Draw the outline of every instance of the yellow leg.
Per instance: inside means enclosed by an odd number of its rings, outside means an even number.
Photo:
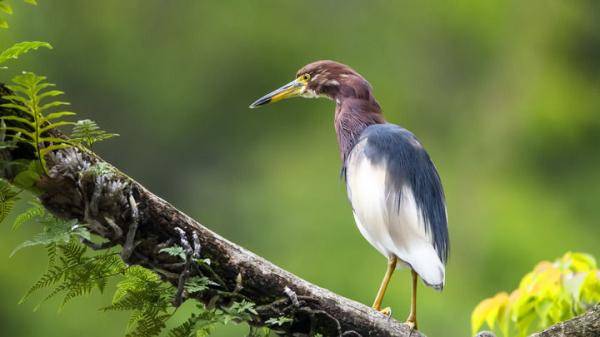
[[[411,306],[410,313],[405,323],[409,325],[412,329],[417,329],[417,296],[418,274],[413,270],[411,270],[412,276],[412,289]]]
[[[389,258],[386,274],[383,279],[376,297],[372,307],[376,310],[384,312],[386,315],[392,313],[387,309],[381,310],[381,304],[385,294],[387,288],[393,273],[396,267],[397,261],[397,256],[393,256]]]

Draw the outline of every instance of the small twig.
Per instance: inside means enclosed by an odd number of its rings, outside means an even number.
[[[173,303],[174,307],[179,307],[183,302],[183,294],[185,287],[185,285],[189,277],[190,272],[188,267],[192,264],[188,262],[185,267],[183,271],[179,274],[177,290]]]
[[[113,235],[113,240],[116,240],[122,237],[123,236],[123,232],[121,228],[117,225],[113,219],[109,217],[104,217],[104,219],[111,229],[113,230],[114,236]]]
[[[199,254],[200,248],[199,240],[197,236],[194,237],[194,248],[192,248],[187,238],[185,231],[178,227],[175,227],[175,231],[179,234],[181,244],[184,249],[186,253],[186,262],[183,270],[180,274],[178,280],[177,291],[173,302],[175,307],[179,307],[183,302],[183,297],[186,283],[189,277],[192,264],[194,260],[194,255]]]
[[[90,198],[89,205],[89,207],[92,213],[92,215],[97,216],[99,212],[99,201],[104,183],[105,182],[101,175],[95,178],[94,185],[94,189]]]
[[[193,258],[198,259],[200,258],[200,254],[201,246],[197,232],[193,232],[192,234],[193,244],[193,255],[192,253]]]
[[[139,213],[136,202],[131,192],[128,199],[131,211],[131,220],[124,245],[121,254],[121,258],[126,262],[128,262],[135,247],[134,243],[135,237],[137,231],[139,220]]]
[[[298,298],[296,293],[288,287],[286,286],[284,289],[284,293],[288,296],[291,302],[294,307],[299,307],[300,305]]]

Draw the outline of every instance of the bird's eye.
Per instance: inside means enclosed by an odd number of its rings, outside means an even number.
[[[302,79],[306,81],[310,80],[311,77],[310,74],[306,73],[307,74],[302,75]]]

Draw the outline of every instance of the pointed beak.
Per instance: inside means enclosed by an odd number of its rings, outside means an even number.
[[[303,93],[307,84],[297,79],[265,95],[254,102],[248,108],[256,108],[260,106],[265,105],[272,102],[276,102],[285,99],[298,96]]]

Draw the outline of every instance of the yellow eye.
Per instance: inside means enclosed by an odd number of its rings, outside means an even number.
[[[311,80],[309,79],[311,78],[310,74],[306,73],[307,74],[302,75],[302,79],[305,81]]]

